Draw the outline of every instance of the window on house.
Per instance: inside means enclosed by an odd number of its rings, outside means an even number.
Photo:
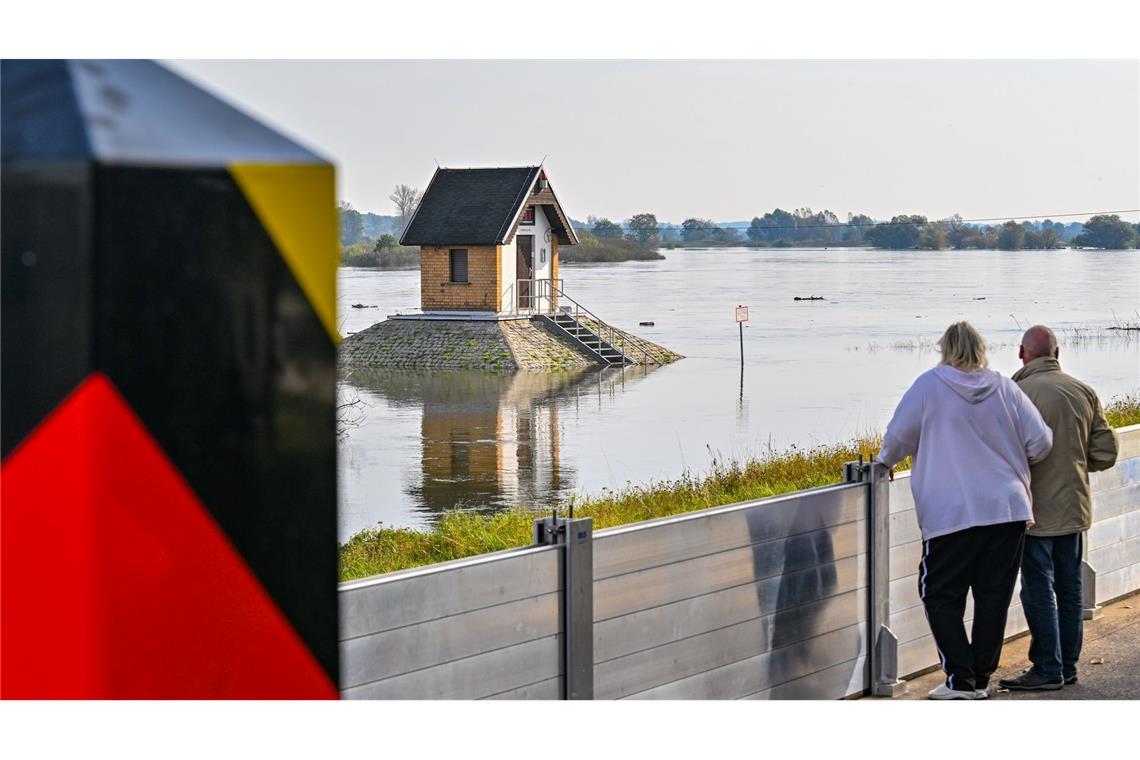
[[[468,249],[450,249],[450,263],[449,268],[451,283],[468,283]]]
[[[523,210],[522,216],[519,224],[535,224],[535,206],[529,206]]]

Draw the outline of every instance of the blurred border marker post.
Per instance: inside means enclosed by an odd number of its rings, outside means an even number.
[[[336,515],[336,303],[337,231],[333,164],[154,62],[142,60],[4,60],[0,62],[0,346],[2,427],[0,435],[0,699],[336,699],[339,674]],[[52,565],[46,570],[40,552],[50,536]]]

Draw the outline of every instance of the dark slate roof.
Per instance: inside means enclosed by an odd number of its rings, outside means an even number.
[[[91,160],[114,164],[223,167],[233,163],[270,163],[293,164],[325,163],[322,158],[162,66],[147,60],[62,61],[58,60],[4,60],[0,69],[0,149],[4,160],[34,159]]]
[[[495,245],[504,243],[513,226],[516,216],[538,178],[541,166],[505,168],[453,169],[441,168],[437,170],[401,240],[403,245]]]

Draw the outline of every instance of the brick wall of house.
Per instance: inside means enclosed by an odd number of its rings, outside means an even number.
[[[449,310],[468,311],[498,311],[500,295],[502,291],[501,280],[502,246],[422,246],[421,251],[421,308],[425,311]],[[464,247],[468,250],[468,284],[450,283],[450,250]]]

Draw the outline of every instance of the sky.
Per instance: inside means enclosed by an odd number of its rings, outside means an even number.
[[[425,188],[437,164],[448,167],[530,165],[542,161],[565,209],[577,220],[592,215],[620,220],[645,211],[672,223],[693,216],[723,221],[747,220],[777,207],[866,213],[879,220],[901,213],[946,216],[1014,218],[1140,208],[1140,63],[1127,61],[166,61],[167,65],[332,160],[338,168],[338,197],[364,212],[395,213],[388,197],[397,183]]]

